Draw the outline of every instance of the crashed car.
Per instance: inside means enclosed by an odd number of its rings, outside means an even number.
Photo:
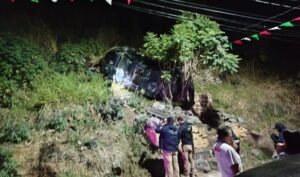
[[[105,56],[101,65],[101,70],[104,75],[109,79],[130,89],[135,91],[139,91],[143,90],[145,95],[150,98],[161,100],[166,96],[170,98],[170,92],[170,88],[173,97],[172,101],[183,104],[193,104],[194,96],[193,83],[189,84],[188,89],[183,89],[182,84],[182,76],[179,69],[174,68],[171,72],[171,87],[168,87],[165,82],[161,79],[162,74],[162,70],[158,62],[142,56],[137,53],[134,49],[127,47],[116,47],[108,52]]]

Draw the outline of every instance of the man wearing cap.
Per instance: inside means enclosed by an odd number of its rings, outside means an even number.
[[[177,121],[179,124],[178,134],[181,141],[181,151],[184,168],[183,175],[188,176],[193,176],[194,169],[193,154],[193,140],[192,129],[192,125],[185,121],[183,117],[181,116],[180,115],[177,119]]]
[[[167,117],[167,122],[164,126],[162,122],[161,122],[159,126],[157,127],[155,131],[160,134],[159,142],[159,146],[162,151],[163,155],[164,166],[166,173],[166,177],[179,177],[179,171],[178,156],[177,158],[178,152],[178,143],[179,145],[178,132],[177,127],[174,125],[174,121],[172,117]]]

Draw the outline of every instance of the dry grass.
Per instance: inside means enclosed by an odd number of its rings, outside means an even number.
[[[273,131],[274,124],[279,121],[284,123],[290,128],[299,130],[300,128],[299,114],[300,100],[299,90],[293,85],[270,76],[266,77],[262,77],[257,74],[246,74],[242,73],[242,74],[232,76],[221,84],[217,85],[199,86],[196,80],[196,91],[202,93],[208,92],[212,94],[213,100],[213,105],[215,109],[221,110],[227,113],[233,114],[244,118],[246,128],[250,131],[256,131],[262,134],[266,138],[264,143],[266,147],[261,146],[259,147],[252,142],[247,140],[247,138],[241,143],[243,152],[244,152],[246,164],[246,168],[260,164],[271,158],[266,149],[268,144],[269,136]],[[261,158],[254,157],[250,152],[255,147],[261,148],[264,152]]]

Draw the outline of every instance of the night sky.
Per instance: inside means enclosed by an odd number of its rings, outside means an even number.
[[[118,29],[128,36],[138,33],[141,37],[148,31],[153,31],[159,33],[168,32],[171,26],[176,22],[173,18],[180,13],[180,9],[206,15],[220,23],[222,31],[225,31],[231,41],[237,40],[276,26],[300,16],[300,0],[228,0],[224,1],[216,0],[191,0],[187,1],[183,0],[133,0],[129,7],[126,0],[113,0],[113,6],[108,5],[104,0],[75,0],[72,2],[69,0],[58,0],[57,4],[49,0],[42,0],[38,3],[33,3],[29,0],[15,0],[15,4],[8,0],[1,0],[0,5],[0,27],[1,31],[7,31],[9,24],[14,24],[14,30],[21,30],[23,25],[28,17],[33,21],[43,20],[49,28],[57,33],[64,30],[64,33],[69,33],[78,38],[88,36],[92,36],[96,33],[98,29],[104,26],[110,26]],[[288,70],[296,72],[300,69],[300,21],[292,23],[296,25],[292,28],[282,28],[282,30],[273,32],[271,36],[263,37],[258,41],[244,42],[244,46],[238,46],[234,45],[234,52],[245,58],[259,57],[260,53],[264,52],[268,58],[272,58],[272,63]],[[59,40],[64,41],[64,35],[62,34]]]

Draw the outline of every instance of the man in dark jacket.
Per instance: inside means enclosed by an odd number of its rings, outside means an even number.
[[[179,177],[179,173],[178,156],[177,158],[178,152],[178,146],[179,142],[178,135],[178,131],[176,126],[174,126],[174,121],[172,117],[168,117],[167,120],[167,124],[163,125],[162,123],[157,127],[155,131],[160,134],[159,142],[159,146],[162,151],[163,154],[164,166],[166,173],[166,177]]]
[[[275,123],[275,125],[274,129],[275,129],[278,131],[278,135],[274,134],[275,133],[271,134],[271,138],[273,141],[275,146],[275,148],[277,144],[280,143],[284,143],[283,133],[287,128],[283,123],[279,122]]]
[[[177,120],[179,124],[178,134],[181,141],[181,155],[183,162],[184,168],[183,175],[188,176],[193,176],[194,169],[193,152],[193,142],[192,125],[187,123],[184,119],[183,117],[178,117]]]

